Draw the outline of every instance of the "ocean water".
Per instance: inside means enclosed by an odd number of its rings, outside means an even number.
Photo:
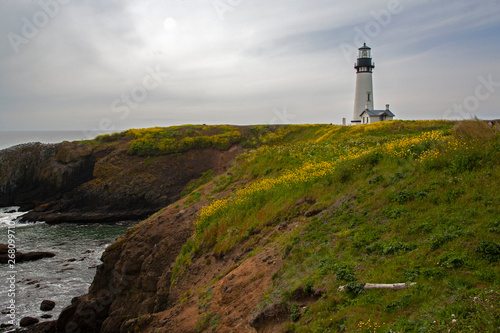
[[[58,143],[64,141],[74,141],[91,139],[99,135],[113,133],[111,132],[106,132],[95,130],[90,131],[0,131],[0,150],[19,144],[32,142],[53,143]]]
[[[8,244],[9,225],[13,226],[10,233],[14,232],[16,249],[21,252],[46,251],[56,253],[55,257],[41,259],[36,261],[17,263],[12,267],[7,264],[0,264],[1,277],[0,282],[0,311],[7,312],[11,300],[15,299],[15,318],[14,323],[18,324],[20,319],[26,316],[31,316],[41,320],[56,320],[62,309],[70,304],[73,297],[87,293],[96,271],[96,266],[101,263],[101,256],[105,248],[126,232],[127,228],[137,222],[125,222],[110,224],[69,224],[49,225],[42,222],[36,223],[21,223],[16,220],[25,213],[17,212],[18,207],[0,208],[0,243]],[[51,300],[56,302],[56,307],[51,312],[44,312],[40,310],[40,305],[43,300]],[[7,280],[11,275],[15,275],[15,296],[12,298],[12,287]],[[0,317],[0,323],[8,323],[11,319],[8,314],[2,313]],[[49,314],[53,317],[49,319],[41,319],[42,314]]]

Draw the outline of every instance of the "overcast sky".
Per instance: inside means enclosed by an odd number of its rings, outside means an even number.
[[[356,50],[364,42],[371,47],[375,66],[373,75],[375,109],[383,109],[388,103],[398,119],[461,119],[476,115],[483,118],[500,118],[500,1],[496,0],[215,0],[111,0],[107,1],[75,0],[1,0],[0,8],[0,130],[120,130],[130,128],[192,124],[341,123],[343,117],[351,120],[354,100]]]

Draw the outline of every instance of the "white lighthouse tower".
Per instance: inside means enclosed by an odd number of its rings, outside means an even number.
[[[374,100],[373,92],[372,71],[375,66],[372,62],[371,53],[371,48],[365,44],[357,50],[359,50],[357,62],[354,67],[356,70],[356,85],[354,106],[354,110],[351,124],[355,125],[362,123],[361,115],[365,109],[373,110]]]

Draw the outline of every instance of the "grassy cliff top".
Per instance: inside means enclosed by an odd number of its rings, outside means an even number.
[[[189,193],[191,202],[204,199],[212,202],[199,212],[193,234],[176,260],[171,288],[188,273],[190,264],[209,252],[222,255],[237,247],[250,249],[250,257],[269,247],[280,249],[284,263],[279,273],[273,275],[273,285],[264,295],[256,312],[279,303],[289,310],[290,322],[282,326],[290,332],[479,332],[500,331],[500,208],[500,167],[500,138],[497,130],[480,121],[449,122],[445,121],[391,121],[359,126],[305,125],[283,126],[252,137],[271,135],[253,146],[259,147],[239,157],[227,174],[213,178],[207,177],[196,185],[210,182],[215,187],[207,196],[199,189]],[[165,149],[143,143],[154,137],[182,142],[158,129],[124,132],[135,138],[129,152],[141,154]],[[241,130],[231,126],[215,130],[197,126],[183,131],[214,132],[211,137],[224,138],[222,148],[241,139]],[[363,289],[364,283],[403,283],[417,282],[415,286],[400,291]],[[321,290],[322,297],[304,308],[296,298],[297,291],[314,294]],[[230,195],[222,196],[223,190],[234,187]],[[347,292],[338,291],[339,286],[347,286]]]
[[[127,152],[131,155],[149,156],[154,155],[160,155],[185,152],[191,149],[210,148],[225,150],[238,143],[245,148],[254,148],[266,144],[276,143],[282,141],[285,136],[290,133],[298,130],[300,126],[261,125],[251,126],[217,125],[184,125],[182,126],[161,127],[138,129],[132,129],[117,133],[101,135],[92,140],[85,142],[91,145],[98,145],[115,144],[121,142],[127,142]]]

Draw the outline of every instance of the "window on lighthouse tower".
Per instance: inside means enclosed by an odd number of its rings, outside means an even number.
[[[367,92],[367,101],[370,102],[371,100],[370,92]]]

